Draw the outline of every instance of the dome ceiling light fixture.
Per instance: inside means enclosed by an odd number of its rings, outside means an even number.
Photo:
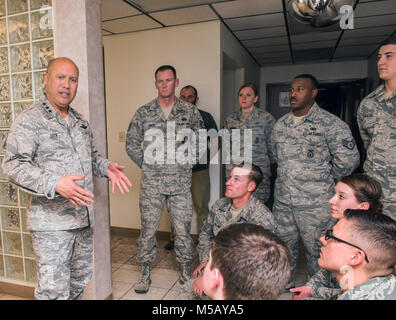
[[[354,1],[348,0],[289,0],[289,12],[294,19],[301,23],[305,24],[309,24],[313,27],[317,28],[326,27],[333,24],[338,22],[343,15],[340,10],[343,5],[353,5]]]

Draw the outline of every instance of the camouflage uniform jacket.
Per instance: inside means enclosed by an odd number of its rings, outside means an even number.
[[[252,163],[259,166],[263,173],[263,183],[269,182],[269,178],[271,174],[270,167],[270,163],[273,162],[273,157],[271,151],[270,145],[271,134],[276,121],[272,115],[260,108],[255,107],[248,118],[244,119],[240,110],[229,115],[226,120],[224,127],[229,130],[236,129],[241,129],[240,144],[240,156],[243,157],[246,146],[244,146],[244,136],[243,131],[246,129],[252,129]],[[233,162],[231,158],[231,164],[227,166],[228,174],[231,170]]]
[[[28,229],[36,231],[49,231],[68,230],[85,227],[94,223],[93,206],[77,208],[68,200],[56,193],[56,186],[59,179],[63,176],[71,174],[76,175],[85,174],[85,178],[75,183],[93,194],[93,174],[103,177],[107,175],[107,169],[111,161],[101,158],[93,144],[93,138],[88,121],[83,120],[75,110],[69,107],[69,125],[43,95],[39,100],[19,115],[13,123],[7,139],[6,151],[2,167],[10,182],[31,195],[28,207]]]
[[[369,280],[350,289],[340,296],[337,300],[396,300],[396,276],[392,275],[381,277],[376,277]]]
[[[332,192],[336,180],[351,173],[359,165],[360,157],[355,142],[348,125],[336,116],[319,107],[315,102],[302,121],[295,126],[292,112],[285,115],[276,122],[272,135],[272,143],[273,153],[278,165],[275,189],[275,199],[284,203],[296,206],[315,204],[320,204],[327,201]]]
[[[331,300],[337,298],[342,292],[338,282],[333,273],[325,269],[320,268],[311,278],[305,285],[312,288],[311,294],[313,298],[327,300]]]
[[[384,195],[384,207],[388,202],[396,204],[396,109],[396,92],[386,99],[384,85],[382,85],[362,100],[357,113],[357,117],[360,133],[367,153],[367,157],[364,163],[364,171],[369,175],[376,179],[381,184]]]
[[[139,108],[134,115],[129,125],[126,136],[126,151],[128,155],[142,170],[142,185],[146,181],[153,180],[157,181],[156,188],[159,193],[168,194],[185,193],[191,183],[191,170],[194,164],[199,162],[200,155],[204,155],[206,151],[206,135],[204,144],[199,144],[198,137],[199,129],[205,129],[204,123],[197,107],[181,100],[175,97],[175,103],[167,120],[156,98],[147,104]],[[180,149],[186,150],[186,143],[196,138],[195,150],[193,144],[189,144],[190,156],[191,161],[181,162],[176,152]],[[184,129],[191,129],[190,135],[186,136],[183,140],[177,138],[177,134]],[[159,161],[154,161],[159,154],[162,154]],[[155,146],[159,146],[155,150]]]
[[[221,198],[214,203],[210,210],[199,235],[199,242],[197,246],[197,250],[201,262],[209,260],[209,254],[212,244],[214,238],[222,227],[237,222],[241,223],[244,222],[251,223],[263,226],[266,229],[275,232],[276,230],[276,226],[272,212],[260,201],[258,200],[252,195],[246,205],[238,215],[233,219],[231,214],[232,200],[226,197]]]

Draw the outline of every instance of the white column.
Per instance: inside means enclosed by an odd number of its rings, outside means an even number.
[[[106,126],[103,67],[103,58],[101,24],[101,0],[53,0],[54,39],[55,57],[67,57],[73,60],[78,66],[80,71],[78,92],[72,106],[88,120],[94,135],[96,147],[102,156],[107,157]],[[94,238],[94,272],[93,277],[84,294],[84,299],[104,299],[112,295],[111,275],[110,230],[108,181],[102,177],[94,180],[95,190],[95,200],[94,207],[95,215]]]

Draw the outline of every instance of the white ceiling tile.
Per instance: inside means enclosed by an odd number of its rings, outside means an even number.
[[[108,21],[102,23],[102,28],[114,33],[130,32],[135,31],[144,30],[159,27],[161,27],[161,25],[144,15],[135,16],[131,17]]]
[[[346,30],[343,35],[343,39],[344,38],[365,37],[376,36],[381,39],[383,39],[388,36],[392,34],[395,30],[396,26],[392,25],[390,26],[375,27],[369,28],[365,28]],[[362,42],[364,42],[364,39],[362,39]]]
[[[282,13],[276,13],[274,14],[268,14],[256,16],[248,17],[237,18],[227,19],[224,20],[227,25],[233,30],[240,30],[258,28],[267,27],[284,26],[284,18]]]
[[[290,50],[288,45],[278,45],[276,46],[266,46],[254,48],[251,48],[250,51],[254,54],[264,53],[273,52],[281,52]]]
[[[172,9],[188,7],[204,4],[220,2],[225,0],[131,0],[136,4],[144,10],[148,12],[158,11],[159,10]]]
[[[286,37],[273,37],[271,38],[257,39],[251,40],[247,40],[241,42],[248,48],[261,46],[276,45],[288,44],[288,38]]]
[[[241,40],[245,40],[262,38],[278,36],[286,36],[287,32],[285,26],[281,26],[277,27],[269,27],[265,28],[255,29],[236,31],[235,33],[237,37]]]
[[[338,47],[335,53],[335,58],[346,57],[366,57],[376,50],[377,46],[377,45],[360,45],[358,46],[357,46]]]
[[[396,5],[395,0],[387,0],[383,1],[379,1],[363,3],[359,2],[355,10],[354,11],[354,18],[361,17],[377,15],[384,15],[392,13],[396,13]]]
[[[272,57],[274,58],[270,58],[262,59],[258,60],[262,66],[267,65],[273,65],[278,64],[276,65],[285,64],[292,64],[291,58],[282,57],[276,58],[278,57]]]
[[[334,40],[320,41],[311,42],[299,43],[292,43],[292,46],[293,50],[305,50],[322,48],[326,48],[333,47],[336,45],[337,39],[332,39]]]
[[[217,15],[213,11],[210,7],[205,5],[206,6],[200,6],[188,8],[157,12],[150,15],[167,26],[191,23],[200,22],[218,19]]]
[[[268,52],[264,53],[256,54],[257,59],[259,60],[271,58],[290,58],[291,56],[290,51],[285,51],[281,52]]]
[[[339,44],[341,46],[361,45],[368,45],[375,44],[379,45],[385,38],[381,36],[382,37],[372,37],[366,36],[363,38],[342,38]]]
[[[315,41],[322,41],[329,40],[338,39],[339,36],[341,32],[339,31],[335,31],[331,32],[324,32],[310,33],[294,35],[291,36],[291,41],[293,44],[297,43],[301,43]]]
[[[382,26],[391,25],[395,26],[396,16],[396,14],[391,14],[389,15],[375,16],[359,18],[359,17],[354,19],[354,28],[375,27]]]
[[[102,0],[102,21],[117,18],[140,14],[141,13],[130,5],[127,4],[121,0]]]
[[[228,18],[244,16],[255,15],[267,13],[283,12],[282,1],[276,0],[238,0],[236,1],[232,1],[215,4],[213,6],[218,13],[224,18]]]

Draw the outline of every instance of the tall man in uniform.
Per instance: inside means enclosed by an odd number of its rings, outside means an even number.
[[[122,171],[124,167],[101,157],[93,145],[93,136],[86,120],[70,106],[77,92],[79,71],[74,62],[67,58],[56,58],[49,63],[45,77],[45,92],[39,100],[18,116],[12,125],[7,141],[6,152],[2,167],[11,182],[31,195],[27,211],[27,226],[30,231],[37,265],[38,281],[35,291],[35,299],[80,299],[92,275],[92,242],[94,219],[93,204],[93,174],[102,177],[108,177],[112,183],[112,192],[116,183],[122,194],[129,191],[127,185],[132,186]]]
[[[384,207],[383,212],[396,220],[396,112],[396,38],[395,36],[382,43],[379,50],[377,66],[379,75],[383,82],[376,90],[363,99],[358,110],[357,117],[360,133],[367,153],[363,168],[368,175],[374,178],[381,184],[384,194],[383,205]]]
[[[203,121],[196,107],[179,99],[175,95],[175,89],[179,84],[174,67],[165,65],[158,68],[155,73],[155,86],[158,91],[158,97],[139,108],[134,115],[128,127],[126,138],[126,151],[129,156],[142,170],[141,190],[140,194],[141,230],[138,242],[138,263],[142,266],[140,278],[134,287],[136,293],[146,293],[151,282],[150,275],[150,265],[155,259],[157,243],[156,234],[165,201],[170,215],[173,229],[175,233],[175,246],[176,258],[181,267],[181,273],[180,282],[183,283],[191,277],[190,266],[193,256],[193,244],[190,234],[192,215],[191,182],[191,170],[194,162],[196,163],[204,150],[197,151],[198,141],[194,146],[193,141],[198,135],[199,129],[204,129]],[[183,161],[178,150],[191,151],[189,160]],[[180,139],[179,133],[183,131],[190,132],[190,136],[184,136]]]
[[[210,181],[209,168],[210,158],[209,137],[208,140],[208,146],[206,155],[207,163],[199,163],[194,166],[192,170],[192,199],[195,210],[197,214],[198,231],[200,231],[207,216],[209,211],[210,191]],[[179,99],[194,105],[196,106],[199,99],[197,89],[191,85],[187,85],[181,89]],[[208,131],[211,129],[218,130],[216,123],[211,114],[198,108],[198,110],[204,122],[205,127]],[[174,246],[174,235],[172,229],[171,234],[171,241],[164,247],[168,250],[172,250]]]
[[[347,124],[334,115],[320,108],[314,100],[318,92],[316,79],[311,75],[304,74],[295,77],[291,85],[289,95],[292,111],[282,117],[276,122],[272,136],[272,143],[273,153],[278,165],[274,199],[273,213],[278,225],[278,233],[288,246],[292,256],[292,273],[288,288],[294,287],[294,274],[298,256],[300,237],[305,248],[309,276],[313,275],[318,269],[317,261],[320,249],[319,238],[331,222],[330,208],[328,202],[333,192],[335,181],[341,177],[350,174],[359,164],[359,154],[353,137]]]

